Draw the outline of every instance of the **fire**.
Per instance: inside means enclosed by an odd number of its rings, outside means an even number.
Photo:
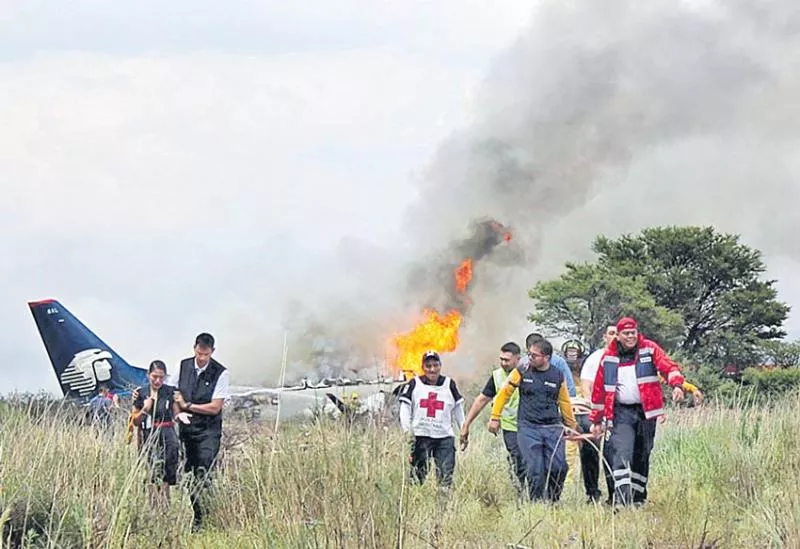
[[[459,293],[465,293],[468,286],[472,278],[473,272],[473,263],[471,258],[467,258],[454,270],[456,288]]]
[[[494,233],[500,234],[505,242],[510,242],[512,239],[512,233],[506,229],[503,225],[495,221],[491,221],[490,224],[491,228],[496,232]]]
[[[461,314],[455,309],[443,316],[435,311],[427,309],[423,312],[424,320],[418,324],[408,333],[395,335],[391,342],[395,355],[395,364],[403,373],[407,380],[416,375],[422,375],[421,358],[426,351],[431,349],[440,353],[453,351],[457,348],[459,341],[459,330],[462,320]]]
[[[401,334],[395,334],[389,342],[390,351],[387,357],[396,370],[402,371],[406,379],[423,374],[421,360],[424,353],[429,350],[444,353],[455,351],[459,343],[459,330],[463,319],[462,315],[471,303],[468,290],[473,278],[474,261],[479,261],[496,246],[504,241],[510,242],[513,234],[503,225],[493,220],[485,220],[476,225],[476,233],[471,238],[470,249],[478,250],[473,257],[466,257],[453,271],[453,281],[455,289],[460,296],[458,300],[459,304],[444,315],[432,309],[424,309],[423,318],[411,331]],[[452,296],[450,291],[446,292]]]

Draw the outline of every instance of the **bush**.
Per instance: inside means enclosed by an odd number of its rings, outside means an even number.
[[[785,368],[765,369],[749,368],[744,370],[742,377],[742,384],[751,388],[761,402],[769,402],[788,394],[796,392],[800,387],[800,369],[796,368]]]

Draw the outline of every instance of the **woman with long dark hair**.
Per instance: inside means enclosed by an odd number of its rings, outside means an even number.
[[[134,424],[142,428],[142,438],[141,451],[146,453],[151,471],[151,482],[156,483],[156,493],[162,493],[167,500],[169,497],[169,486],[174,486],[177,482],[177,472],[179,457],[179,442],[175,427],[175,420],[179,418],[180,410],[174,400],[175,388],[164,383],[167,373],[166,365],[160,360],[154,360],[149,367],[148,378],[149,384],[139,388],[134,393]]]

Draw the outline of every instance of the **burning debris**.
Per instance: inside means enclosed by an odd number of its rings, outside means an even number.
[[[472,236],[455,244],[452,248],[459,261],[454,267],[452,263],[444,267],[445,277],[440,275],[433,280],[443,281],[431,292],[436,296],[444,295],[445,301],[438,306],[428,306],[423,309],[421,321],[407,333],[394,335],[389,342],[389,361],[395,372],[400,370],[407,379],[422,373],[420,358],[425,351],[432,349],[440,353],[456,351],[459,343],[459,331],[465,316],[467,316],[472,304],[468,291],[473,280],[473,270],[476,263],[490,256],[497,246],[512,241],[512,235],[509,229],[497,221],[490,219],[483,219],[472,224]],[[440,314],[436,309],[448,311]]]
[[[336,322],[324,321],[318,312],[298,302],[292,304],[285,321],[285,330],[293,336],[289,346],[292,350],[284,384],[293,385],[303,382],[313,384],[341,378],[371,380],[387,377],[397,377],[401,372],[407,379],[420,372],[420,356],[429,348],[444,353],[455,351],[459,345],[459,333],[473,305],[470,295],[475,285],[475,277],[481,263],[490,258],[494,261],[502,256],[495,251],[512,240],[510,229],[492,219],[480,219],[471,224],[466,238],[452,242],[445,251],[423,261],[413,271],[407,287],[400,290],[407,300],[405,306],[394,307],[395,317],[390,306],[380,319],[351,315],[346,319],[341,315],[354,312],[350,304],[344,301],[338,304],[339,316]],[[396,331],[396,326],[404,320],[398,308],[410,312],[421,311],[416,323],[408,332],[394,334],[387,339],[386,335]]]
[[[455,274],[456,290],[461,294],[465,293],[468,285],[471,281],[473,274],[473,261],[471,258],[467,258],[455,269]]]
[[[395,370],[400,370],[407,379],[422,373],[420,359],[424,352],[431,349],[441,352],[452,352],[457,348],[459,341],[459,331],[462,321],[462,315],[456,310],[452,310],[443,316],[433,310],[427,309],[423,311],[424,319],[409,332],[392,337],[390,354]]]

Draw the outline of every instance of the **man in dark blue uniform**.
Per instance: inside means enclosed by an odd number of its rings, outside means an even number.
[[[193,474],[193,482],[190,495],[194,514],[194,528],[198,529],[202,524],[204,513],[204,505],[203,498],[210,485],[210,474],[214,466],[219,451],[222,431],[222,411],[224,403],[229,397],[229,374],[226,368],[212,358],[215,342],[213,336],[207,333],[202,333],[197,336],[194,347],[194,356],[181,361],[178,379],[174,382],[178,389],[174,397],[176,404],[184,411],[190,414],[190,424],[180,424],[180,436],[185,452],[185,472]]]

